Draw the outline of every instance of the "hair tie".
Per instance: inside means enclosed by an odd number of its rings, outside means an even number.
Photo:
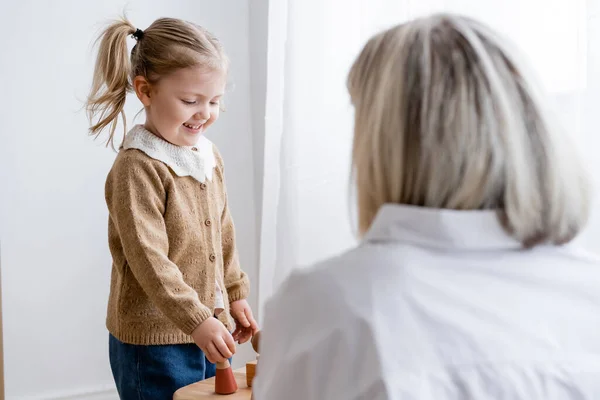
[[[136,29],[136,30],[131,36],[138,41],[141,40],[144,34],[144,32],[140,29]]]

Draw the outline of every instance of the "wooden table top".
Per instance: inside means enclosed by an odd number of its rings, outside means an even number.
[[[184,387],[176,391],[172,400],[197,400],[208,399],[231,400],[250,400],[252,391],[247,385],[245,368],[241,368],[233,371],[238,385],[238,390],[236,393],[229,395],[219,395],[214,392],[215,378],[210,378]]]

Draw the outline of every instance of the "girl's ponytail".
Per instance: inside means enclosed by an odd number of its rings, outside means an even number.
[[[119,115],[123,118],[124,128],[126,132],[126,123],[124,109],[127,93],[133,89],[130,81],[131,65],[127,44],[127,37],[137,33],[136,28],[124,18],[113,23],[105,29],[99,37],[100,44],[93,77],[92,87],[88,96],[86,104],[87,113],[91,124],[90,135],[97,137],[105,128],[109,126],[109,137],[106,142],[114,148],[114,137]]]

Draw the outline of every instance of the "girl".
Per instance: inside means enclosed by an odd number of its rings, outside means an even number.
[[[266,306],[259,371],[254,386],[254,396],[261,400],[338,400],[463,399],[492,400],[600,399],[600,260],[564,244],[571,241],[585,226],[590,204],[585,171],[581,167],[566,134],[557,127],[544,99],[501,39],[484,25],[458,15],[437,15],[411,21],[378,34],[367,43],[351,69],[347,84],[355,111],[353,162],[357,188],[359,230],[364,237],[361,246],[312,268],[295,272]]]
[[[114,23],[102,32],[92,87],[87,106],[92,121],[91,134],[98,135],[107,127],[109,131],[108,143],[113,144],[118,117],[122,115],[127,93],[133,90],[145,108],[146,124],[133,127],[126,135],[106,182],[106,200],[109,212],[109,245],[113,260],[107,322],[111,368],[121,399],[168,399],[178,388],[214,375],[215,363],[230,358],[235,351],[235,341],[245,343],[257,329],[247,298],[250,284],[247,275],[240,269],[235,241],[234,227],[227,202],[222,159],[217,149],[203,134],[218,118],[228,70],[228,60],[219,41],[202,27],[177,19],[161,18],[144,31],[135,28],[126,18]],[[131,35],[137,42],[128,57],[127,40]],[[236,328],[232,335],[230,316],[234,319]]]

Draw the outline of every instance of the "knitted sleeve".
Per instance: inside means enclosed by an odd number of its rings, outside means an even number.
[[[128,150],[126,154],[117,162],[107,183],[107,201],[111,218],[119,235],[128,264],[135,278],[153,303],[184,333],[189,334],[201,323],[212,316],[211,310],[201,303],[195,290],[185,283],[181,271],[168,257],[169,244],[163,215],[166,201],[166,190],[171,174],[161,172],[157,164],[147,157],[140,157],[137,150]]]
[[[224,269],[224,281],[230,303],[239,300],[247,298],[249,294],[250,284],[247,274],[241,270],[236,246],[235,231],[233,220],[228,206],[227,193],[226,189],[222,158],[215,146],[215,154],[217,162],[217,168],[222,181],[224,204],[221,217],[221,235]]]

